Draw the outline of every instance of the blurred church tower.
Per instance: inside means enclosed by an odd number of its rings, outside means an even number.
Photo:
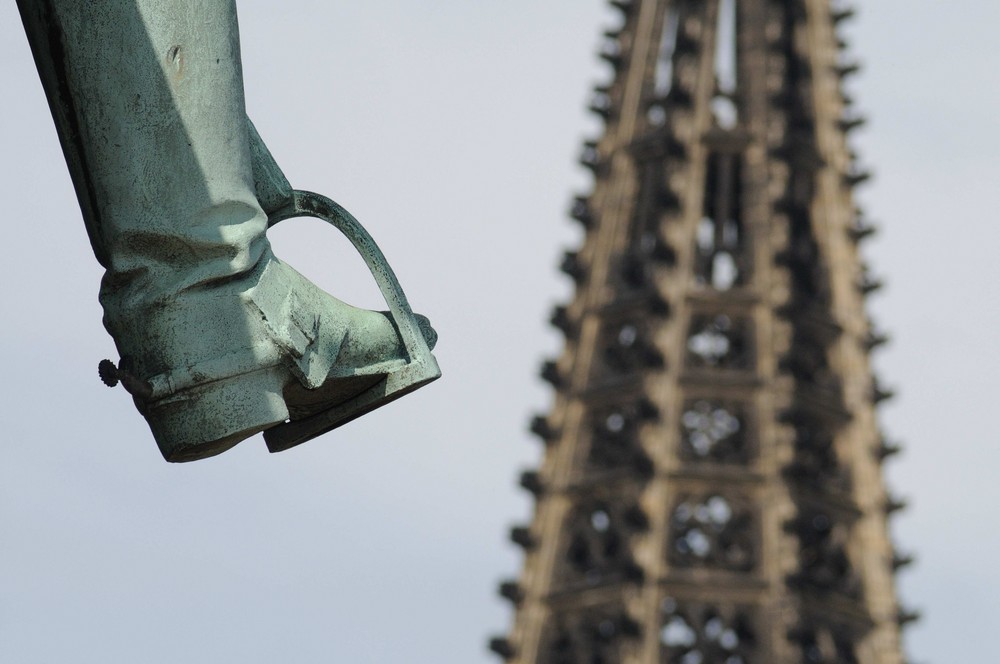
[[[600,54],[614,68],[613,80],[594,91],[591,108],[607,122],[601,139],[584,144],[581,161],[594,175],[593,190],[573,201],[571,215],[586,231],[581,248],[565,255],[561,268],[577,283],[574,299],[553,312],[552,323],[565,334],[565,350],[541,372],[555,388],[555,406],[530,427],[546,444],[541,468],[521,476],[521,484],[537,498],[533,521],[510,532],[526,553],[522,575],[499,589],[516,607],[511,633],[490,641],[491,650],[513,664],[902,664],[900,627],[915,616],[898,605],[893,572],[909,560],[893,551],[886,520],[901,505],[883,486],[881,462],[897,448],[882,441],[875,406],[889,395],[872,376],[868,352],[885,340],[865,315],[865,294],[878,287],[859,257],[859,243],[872,232],[856,208],[851,189],[866,178],[847,142],[859,122],[841,81],[858,69],[846,55],[837,27],[853,13],[832,0],[611,0],[623,19],[607,36]]]

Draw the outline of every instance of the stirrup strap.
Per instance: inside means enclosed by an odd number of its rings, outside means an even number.
[[[283,424],[265,431],[264,437],[271,452],[282,451],[323,433],[403,395],[439,377],[440,369],[420,329],[419,324],[395,275],[373,238],[353,215],[333,200],[315,193],[293,189],[278,166],[250,120],[247,118],[256,194],[259,202],[268,216],[269,228],[288,218],[307,216],[319,218],[329,223],[341,232],[361,255],[377,283],[409,357],[408,365],[389,373],[383,382],[355,398],[312,416]]]
[[[322,219],[338,229],[352,244],[362,257],[377,283],[410,358],[414,363],[430,356],[430,350],[419,328],[419,324],[392,269],[374,240],[357,219],[343,207],[329,198],[312,192],[293,190],[251,121],[247,117],[255,190],[260,204],[268,216],[268,228],[286,219],[305,216]]]

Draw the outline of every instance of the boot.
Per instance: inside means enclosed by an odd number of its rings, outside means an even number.
[[[246,117],[235,6],[233,0],[17,0],[76,189],[94,253],[106,271],[100,292],[105,327],[114,339],[122,360],[102,363],[101,376],[109,384],[120,382],[130,391],[167,461],[189,461],[217,454],[263,430],[271,452],[286,449],[340,425],[437,378],[440,374],[430,350],[436,338],[427,321],[414,316],[383,257],[359,223],[328,198],[292,190]],[[320,216],[344,231],[362,252],[389,303],[389,313],[360,310],[331,297],[273,255],[265,233],[268,226],[298,214]]]

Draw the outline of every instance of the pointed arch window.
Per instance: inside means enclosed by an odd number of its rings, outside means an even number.
[[[719,291],[725,291],[745,283],[747,269],[746,246],[742,205],[742,155],[738,153],[715,151],[708,156],[702,217],[697,229],[695,276],[700,285]]]

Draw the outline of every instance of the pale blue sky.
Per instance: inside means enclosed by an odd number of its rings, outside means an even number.
[[[0,335],[3,461],[0,466],[0,659],[21,664],[135,662],[162,664],[317,662],[471,664],[495,661],[483,645],[490,634],[507,630],[511,611],[494,595],[497,580],[518,574],[520,555],[504,538],[509,524],[528,518],[531,502],[515,487],[518,470],[536,463],[540,449],[525,428],[531,413],[548,409],[550,394],[536,377],[539,361],[559,350],[559,339],[545,324],[549,308],[571,292],[555,268],[559,253],[579,240],[564,212],[573,193],[587,188],[585,173],[575,163],[581,141],[600,130],[584,110],[590,86],[608,77],[595,55],[601,32],[613,15],[602,0],[399,0],[254,2],[240,2],[248,111],[294,185],[327,193],[354,211],[382,245],[416,308],[430,315],[439,331],[443,380],[371,416],[290,452],[269,456],[259,438],[209,461],[179,466],[165,464],[125,392],[104,389],[96,377],[97,360],[115,355],[95,298],[101,273],[89,247],[13,2],[0,4],[0,63],[7,100],[0,108],[0,196],[6,211],[5,310]],[[996,189],[1000,102],[997,74],[1000,4],[973,0],[879,0],[865,3],[847,31],[854,53],[866,66],[852,89],[871,122],[856,141],[863,160],[878,174],[862,198],[882,231],[868,250],[873,267],[890,285],[871,301],[873,316],[895,339],[876,361],[883,380],[901,393],[882,413],[888,435],[907,444],[906,456],[890,465],[890,484],[913,505],[893,526],[900,548],[918,554],[918,564],[900,578],[903,598],[926,613],[906,640],[915,662],[989,661],[988,629],[1000,621],[1000,530],[995,525],[1000,461],[996,417],[1000,378]],[[278,253],[340,297],[379,307],[361,263],[321,225],[301,221],[302,229],[280,229],[275,241]]]

